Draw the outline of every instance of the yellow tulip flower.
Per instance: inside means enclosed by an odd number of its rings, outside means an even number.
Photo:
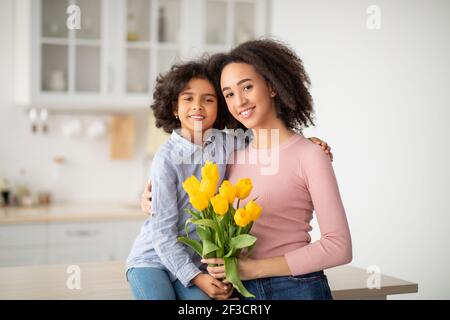
[[[188,193],[189,196],[195,195],[199,190],[200,186],[200,181],[194,176],[192,176],[190,177],[184,181],[182,185],[184,190]]]
[[[201,172],[202,176],[202,180],[204,179],[208,179],[216,183],[217,184],[220,179],[219,170],[218,172],[218,167],[215,163],[208,161],[206,161],[204,166],[202,167]]]
[[[221,187],[219,189],[219,193],[228,200],[228,201],[231,205],[234,201],[236,197],[236,189],[230,181],[226,180],[225,179],[222,183]]]
[[[207,198],[208,201],[210,199],[215,195],[217,187],[217,182],[212,181],[212,180],[204,177],[200,183],[199,192],[203,193]]]
[[[246,204],[245,208],[250,217],[251,222],[252,221],[256,221],[259,218],[262,211],[262,207],[252,200]]]
[[[201,211],[207,208],[208,206],[208,200],[206,196],[201,192],[197,192],[196,194],[190,196],[190,202],[194,208],[200,211]]]
[[[223,216],[224,215],[228,212],[229,206],[228,202],[226,198],[219,194],[211,198],[210,201],[216,214]]]
[[[234,217],[235,224],[241,227],[244,227],[251,221],[248,212],[243,208],[238,208],[240,209],[236,210]]]
[[[246,178],[244,179],[239,179],[236,185],[236,196],[241,200],[247,198],[253,188],[251,179]]]

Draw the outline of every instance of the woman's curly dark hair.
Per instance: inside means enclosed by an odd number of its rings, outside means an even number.
[[[269,86],[277,93],[274,99],[277,111],[277,116],[282,119],[287,128],[299,130],[310,125],[314,125],[313,118],[313,100],[309,90],[311,83],[308,75],[304,69],[302,61],[286,44],[272,39],[264,39],[245,42],[228,52],[216,54],[211,57],[209,67],[210,73],[214,74],[214,83],[217,92],[221,92],[220,79],[221,73],[225,66],[233,62],[240,63],[245,63],[253,66],[258,73],[264,78]],[[242,124],[236,121],[232,121],[226,126],[230,128],[243,128]],[[222,94],[221,103],[225,102]]]
[[[175,129],[180,128],[181,124],[179,120],[175,118],[174,113],[177,109],[179,95],[191,79],[204,79],[210,81],[213,85],[213,77],[209,72],[207,67],[209,62],[208,58],[202,58],[198,60],[172,66],[170,70],[166,74],[157,76],[156,84],[153,96],[153,102],[150,106],[155,116],[157,128],[162,128],[165,132],[170,133]],[[212,128],[223,130],[230,116],[225,103],[220,92],[216,90],[217,99],[218,103],[217,118]]]

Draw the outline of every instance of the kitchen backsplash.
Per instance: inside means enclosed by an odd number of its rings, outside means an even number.
[[[136,140],[133,155],[130,159],[122,160],[111,160],[110,155],[110,143],[108,129],[104,135],[91,135],[87,134],[92,123],[106,123],[108,128],[108,115],[95,116],[90,114],[80,115],[55,115],[49,114],[47,134],[39,131],[33,135],[29,119],[24,109],[13,106],[4,106],[0,107],[0,178],[6,178],[14,188],[20,185],[26,184],[32,193],[36,195],[42,191],[50,191],[52,195],[52,201],[60,202],[83,201],[98,201],[135,202],[139,200],[139,196],[147,177],[150,160],[146,155],[148,147],[147,111],[133,115],[136,123]],[[68,126],[77,127],[73,123],[78,123],[82,130],[69,135],[63,129]]]

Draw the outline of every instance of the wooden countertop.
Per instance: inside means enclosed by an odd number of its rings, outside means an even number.
[[[79,264],[81,275],[80,279],[81,289],[68,289],[66,282],[74,273],[67,273],[68,265],[58,265],[0,268],[0,299],[105,299],[109,300],[122,299],[133,299],[125,276],[125,261],[115,261],[113,262],[104,262]],[[415,293],[419,290],[417,284],[381,274],[381,289],[368,289],[366,283],[369,276],[364,269],[347,265],[330,269],[326,271],[334,299],[385,299],[387,295],[398,294]]]
[[[28,208],[16,207],[4,207],[0,208],[0,225],[13,224],[47,223],[58,222],[78,222],[87,221],[110,220],[133,219],[139,219],[143,220],[147,217],[142,213],[138,203],[134,204],[114,204],[86,203],[84,204],[56,204],[48,206],[41,206]]]

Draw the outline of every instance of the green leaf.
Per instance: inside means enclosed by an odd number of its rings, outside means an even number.
[[[205,227],[201,226],[198,226],[196,229],[196,231],[198,235],[201,240],[207,240],[211,241],[211,234],[210,230]]]
[[[232,256],[234,251],[233,249],[230,249],[226,255],[224,255],[224,258],[227,258]]]
[[[216,223],[211,219],[201,219],[194,222],[193,222],[194,224],[203,226],[208,227],[212,229],[217,233],[218,233],[218,227]]]
[[[227,257],[225,259],[224,257],[225,267],[226,277],[229,282],[232,283],[233,287],[238,290],[238,292],[244,296],[245,297],[250,297],[255,298],[255,296],[247,290],[241,281],[238,274],[237,267],[237,262],[236,258],[232,257],[231,258]]]
[[[203,247],[202,256],[205,256],[212,252],[213,252],[219,249],[219,247],[215,244],[212,242],[208,240],[204,240],[203,243]]]
[[[199,241],[187,238],[188,237],[178,237],[177,240],[187,245],[197,252],[201,257],[202,255],[203,248],[202,245]]]
[[[236,228],[236,227],[230,224],[229,227],[229,236],[232,237],[234,236],[237,229]]]
[[[223,216],[219,216],[214,213],[213,220],[217,227],[217,236],[218,234],[217,240],[217,244],[219,247],[223,247],[223,245],[225,242],[224,236],[225,237],[224,231],[221,225],[222,217]],[[222,254],[223,256],[223,253]]]
[[[187,219],[185,223],[185,228],[186,236],[189,236],[188,229],[188,224],[191,223],[195,223],[193,222],[197,221],[197,219],[193,217],[188,219]]]
[[[200,213],[195,211],[188,208],[183,209],[185,210],[185,212],[191,215],[195,218],[197,219],[201,219],[201,215]]]
[[[235,249],[239,249],[248,247],[253,245],[256,241],[256,237],[253,236],[248,234],[241,234],[231,239],[230,242],[231,248]]]
[[[249,256],[253,250],[256,244],[256,242],[252,244],[247,250],[247,251],[246,255]]]

